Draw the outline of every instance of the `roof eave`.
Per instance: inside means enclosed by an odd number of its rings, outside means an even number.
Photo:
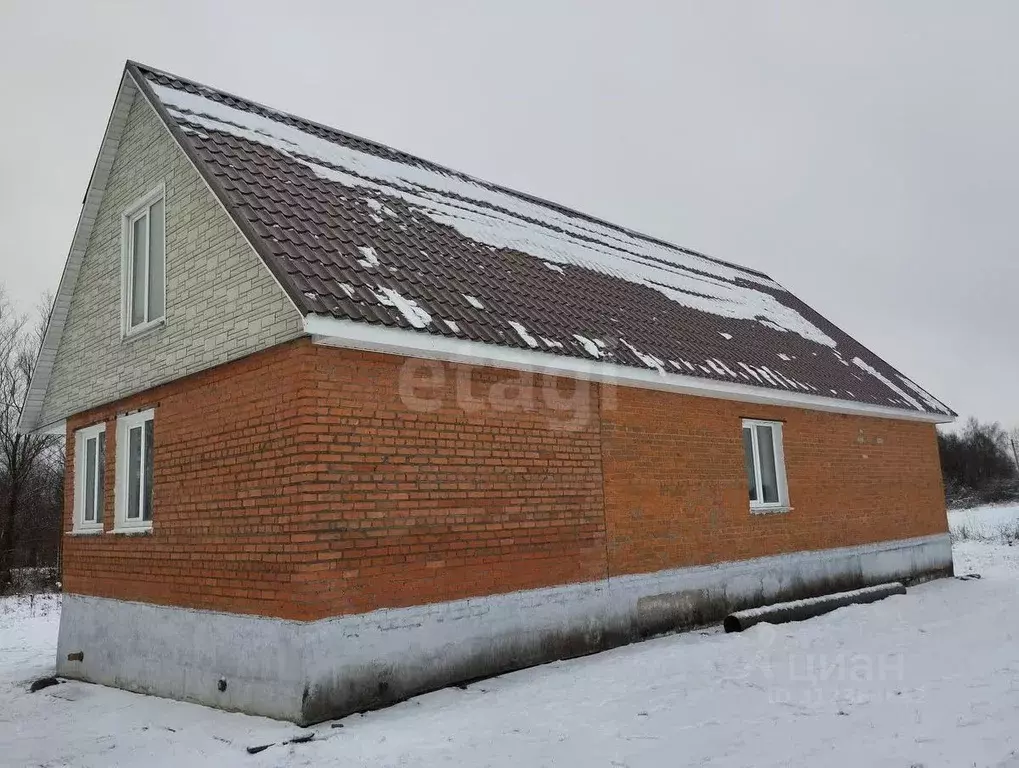
[[[523,371],[619,385],[758,404],[800,408],[842,414],[940,424],[953,422],[956,415],[882,406],[874,404],[670,373],[605,362],[462,339],[315,314],[308,314],[304,320],[304,328],[317,344],[425,359]]]

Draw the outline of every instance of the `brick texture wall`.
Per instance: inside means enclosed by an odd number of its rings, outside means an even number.
[[[935,429],[934,425],[757,405],[619,387],[615,407],[602,413],[606,520],[610,570],[613,574],[634,573],[805,550],[847,546],[947,532],[947,523]],[[744,466],[741,425],[744,418],[783,421],[783,441],[791,511],[771,514],[750,514]]]
[[[135,96],[77,279],[70,310],[43,406],[40,424],[52,423],[89,408],[243,356],[302,334],[302,318],[214,197],[142,96]],[[127,341],[121,341],[121,217],[135,202],[161,185],[165,184],[166,226],[166,324],[162,329]]]
[[[947,529],[933,426],[736,403],[626,388],[606,392],[596,385],[315,346],[304,338],[73,417],[67,433],[108,418],[106,533],[94,536],[65,536],[64,584],[71,592],[301,619],[316,618],[792,551],[851,545],[943,532]],[[155,406],[154,524],[151,535],[112,534],[115,415]],[[741,423],[743,417],[783,420],[791,512],[750,515],[742,462]],[[66,530],[71,530],[73,466],[68,469]]]
[[[321,598],[323,614],[360,611],[603,578],[606,574],[597,389],[590,389],[589,416],[558,430],[549,426],[566,422],[561,409],[550,407],[541,393],[556,380],[466,366],[413,364],[405,368],[398,357],[318,348],[309,382],[313,393],[304,414],[307,483],[301,521],[318,559],[301,575]],[[572,390],[573,382],[559,382],[564,390]],[[416,366],[427,376],[413,376]]]
[[[103,421],[107,422],[103,535],[64,535],[62,587],[69,592],[167,604],[301,618],[312,615],[301,594],[292,589],[299,560],[291,545],[301,501],[297,490],[298,422],[304,353],[297,341],[78,415],[68,421],[68,461],[65,490],[65,531],[72,531],[74,456],[73,430]],[[116,427],[117,414],[154,407],[153,525],[151,534],[114,534]]]

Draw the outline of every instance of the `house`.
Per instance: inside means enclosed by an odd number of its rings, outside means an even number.
[[[63,676],[307,723],[373,707],[455,682],[579,654],[718,619],[729,610],[898,579],[917,581],[953,572],[934,425],[954,419],[948,407],[763,274],[699,254],[155,69],[129,62],[124,71],[46,332],[20,428],[66,433],[68,458],[58,671]]]

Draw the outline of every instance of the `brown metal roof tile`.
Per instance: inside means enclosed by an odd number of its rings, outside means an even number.
[[[532,348],[510,324],[519,323],[545,353],[592,359],[591,345],[601,341],[600,359],[638,368],[662,366],[671,373],[935,413],[951,411],[913,389],[898,372],[780,286],[759,273],[611,225],[550,202],[482,182],[387,147],[154,70],[138,69],[206,172],[219,180],[228,210],[248,223],[257,248],[302,311],[523,349]],[[386,297],[386,288],[415,303],[432,317],[425,327],[417,330]],[[455,321],[461,332],[455,333],[443,320]]]

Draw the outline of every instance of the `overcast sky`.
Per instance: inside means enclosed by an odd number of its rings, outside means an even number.
[[[1019,198],[1019,3],[898,2],[572,2],[260,2],[0,2],[0,280],[26,310],[57,284],[125,59],[131,58],[393,146],[487,179],[542,196],[664,239],[766,272],[962,414],[1019,425],[1019,265],[1016,227]]]

